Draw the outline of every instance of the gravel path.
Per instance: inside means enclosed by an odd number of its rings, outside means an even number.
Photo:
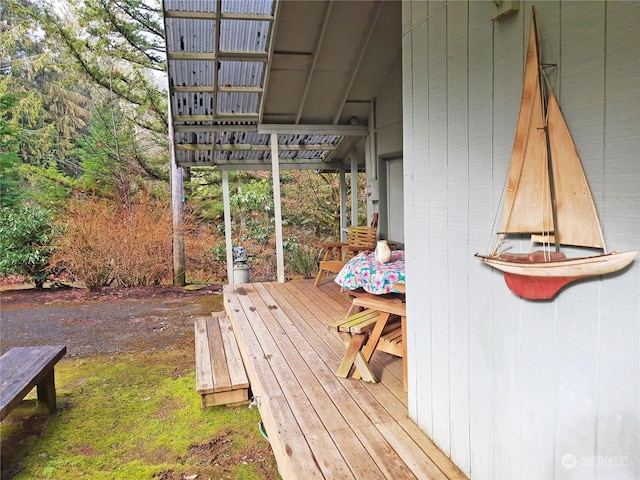
[[[175,287],[148,287],[133,289],[106,289],[98,294],[76,289],[12,290],[0,292],[0,354],[14,346],[53,344],[63,344],[67,346],[67,357],[73,357],[139,351],[193,347],[193,317],[205,315],[222,309],[222,298],[219,286],[211,286],[198,291],[189,292]]]

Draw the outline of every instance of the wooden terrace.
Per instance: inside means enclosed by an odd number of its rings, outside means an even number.
[[[427,479],[466,478],[462,472],[442,453],[408,416],[407,395],[403,390],[402,359],[377,351],[369,364],[381,382],[373,384],[350,378],[338,378],[335,373],[345,352],[345,345],[336,332],[329,330],[328,325],[343,319],[351,303],[334,282],[328,281],[315,288],[311,279],[284,283],[259,283],[224,286],[225,308],[235,333],[254,397],[283,479]]]

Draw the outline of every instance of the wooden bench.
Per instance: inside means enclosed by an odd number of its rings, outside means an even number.
[[[407,391],[407,378],[406,345],[406,304],[388,300],[381,298],[354,298],[353,305],[367,309],[380,312],[381,320],[386,316],[396,315],[401,318],[399,324],[400,332],[395,329],[385,330],[385,325],[380,322],[372,332],[363,352],[364,358],[368,361],[375,350],[383,351],[403,358],[403,380],[404,390]],[[357,371],[353,378],[358,378]]]
[[[55,364],[66,354],[66,346],[56,345],[54,346],[40,346],[18,347],[12,348],[0,357],[0,377],[1,381],[0,396],[0,420],[4,419],[22,400],[33,388],[37,387],[38,404],[45,404],[51,414],[56,411],[56,398],[54,368]]]
[[[384,298],[380,296],[371,295],[367,296],[358,296],[353,299],[353,306],[364,309],[339,322],[329,325],[330,329],[349,335],[345,337],[346,352],[336,373],[338,377],[347,378],[353,366],[357,367],[352,378],[361,378],[366,381],[377,382],[377,378],[370,368],[368,363],[376,349],[405,359],[406,355],[406,305],[400,302],[395,298]],[[403,380],[405,391],[407,386],[407,365],[403,360]]]
[[[196,376],[196,388],[201,397],[201,404],[202,408],[228,404],[236,404],[248,402],[249,396],[249,383],[235,336],[228,318],[224,312],[213,313],[211,317],[199,317],[194,320],[195,334]]]
[[[389,321],[391,314],[368,308],[352,315],[344,320],[328,325],[330,329],[346,335],[342,335],[345,342],[346,350],[335,376],[343,378],[348,377],[352,367],[357,367],[353,378],[361,378],[368,382],[378,382],[377,378],[368,365],[375,348],[366,348],[373,343],[378,344],[383,336],[391,336],[401,328],[399,321]],[[367,340],[367,347],[362,347]]]

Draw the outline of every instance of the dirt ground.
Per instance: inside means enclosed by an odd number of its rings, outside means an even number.
[[[67,357],[75,357],[149,350],[184,347],[186,342],[193,347],[193,317],[198,316],[208,316],[212,311],[221,310],[221,285],[209,285],[192,292],[180,287],[162,286],[127,288],[105,288],[98,292],[90,292],[85,289],[64,287],[38,289],[4,285],[0,293],[0,354],[14,346],[54,344],[63,344],[67,346]]]
[[[90,292],[86,289],[65,287],[37,289],[0,283],[0,354],[15,346],[58,344],[67,345],[67,357],[85,357],[167,349],[193,351],[194,347],[193,319],[197,316],[208,316],[212,312],[222,310],[222,286],[210,285],[193,290],[170,286],[162,286],[131,288],[105,288],[98,292]],[[268,449],[257,447],[237,458],[228,454],[231,431],[202,445],[193,445],[188,454],[190,463],[214,466],[222,472],[231,464],[253,462],[263,465],[264,478],[277,478],[271,461],[266,458],[272,455]],[[163,480],[184,479],[180,472],[166,471],[159,476]],[[12,478],[12,470],[3,466],[1,478]],[[189,367],[193,364],[193,355],[186,355]],[[35,426],[34,433],[40,434],[43,424]],[[36,416],[34,422],[41,418]]]

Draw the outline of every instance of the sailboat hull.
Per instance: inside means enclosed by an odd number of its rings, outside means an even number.
[[[557,260],[545,260],[543,255],[537,255],[523,256],[516,260],[510,255],[487,256],[477,255],[483,262],[503,272],[506,284],[513,293],[526,299],[541,300],[553,298],[561,288],[572,282],[585,278],[613,273],[624,268],[632,262],[637,254],[637,250],[627,252],[616,252],[595,256]]]

